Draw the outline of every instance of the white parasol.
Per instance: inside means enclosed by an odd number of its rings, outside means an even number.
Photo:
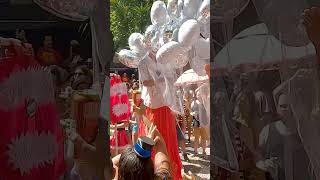
[[[177,80],[175,83],[175,86],[186,86],[194,84],[196,84],[204,82],[208,82],[209,80],[208,76],[200,76],[196,73],[195,73],[193,69],[188,69],[190,70],[185,71]]]
[[[240,65],[247,65],[252,67],[252,69],[259,69],[258,66],[270,64],[278,63],[282,61],[295,60],[299,60],[314,56],[316,54],[314,46],[310,42],[308,45],[304,46],[297,47],[287,46],[283,44],[277,39],[273,36],[268,34],[268,30],[265,24],[261,23],[248,28],[241,32],[237,35],[219,52],[215,58],[214,67],[216,69],[228,69],[233,68]]]

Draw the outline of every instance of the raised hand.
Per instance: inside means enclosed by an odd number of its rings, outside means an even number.
[[[157,127],[152,123],[150,127],[151,128],[147,128],[147,137],[148,137],[154,140],[155,143],[157,143],[160,139],[161,134],[160,133],[157,129]]]

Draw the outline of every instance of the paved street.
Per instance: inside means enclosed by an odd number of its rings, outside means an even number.
[[[190,161],[188,162],[183,159],[182,153],[180,153],[180,156],[186,173],[190,170],[196,177],[197,180],[209,180],[210,178],[210,163],[209,158],[210,152],[210,148],[206,148],[206,152],[207,156],[205,159],[201,157],[202,153],[202,148],[199,148],[198,151],[199,154],[196,156],[194,154],[193,142],[192,140],[191,144],[187,144],[186,147],[186,148]]]

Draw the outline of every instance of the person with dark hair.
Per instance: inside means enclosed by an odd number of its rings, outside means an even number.
[[[122,77],[122,81],[126,83],[129,83],[129,78],[127,74],[128,73],[123,73]]]
[[[56,65],[60,64],[63,58],[62,57],[59,52],[54,49],[53,44],[53,37],[50,35],[46,35],[44,38],[43,43],[43,47],[39,48],[37,55],[37,58],[40,64],[46,66],[52,65]]]
[[[152,148],[146,148],[141,151],[141,146],[136,146],[140,143],[138,143],[132,148],[128,148],[121,154],[113,158],[113,163],[116,170],[116,175],[115,179],[122,180],[140,180],[144,179],[149,180],[161,180],[165,179],[168,180],[172,179],[170,172],[170,160],[169,160],[165,142],[164,142],[163,138],[157,129],[157,127],[152,124],[148,130],[147,137],[152,140],[154,144],[153,149],[155,157],[153,162],[151,158],[151,154]]]

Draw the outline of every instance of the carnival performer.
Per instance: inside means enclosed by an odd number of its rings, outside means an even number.
[[[171,168],[171,174],[175,180],[182,179],[181,174],[182,163],[181,162],[178,149],[178,143],[176,136],[176,122],[175,117],[173,113],[170,108],[166,105],[162,90],[166,87],[164,78],[157,64],[155,56],[153,52],[149,52],[148,56],[142,59],[139,64],[138,68],[139,74],[139,79],[142,85],[141,96],[143,100],[146,107],[146,117],[153,123],[158,127],[159,131],[163,137],[165,142],[167,146],[167,150],[169,155]],[[141,135],[139,131],[139,137]]]
[[[129,140],[126,132],[125,129],[129,124],[130,110],[130,106],[127,91],[126,84],[121,82],[121,77],[117,75],[113,75],[110,80],[110,101],[111,123],[110,128],[115,131],[114,132],[110,141],[110,146],[112,153],[110,154],[118,154],[128,146],[129,146]]]

